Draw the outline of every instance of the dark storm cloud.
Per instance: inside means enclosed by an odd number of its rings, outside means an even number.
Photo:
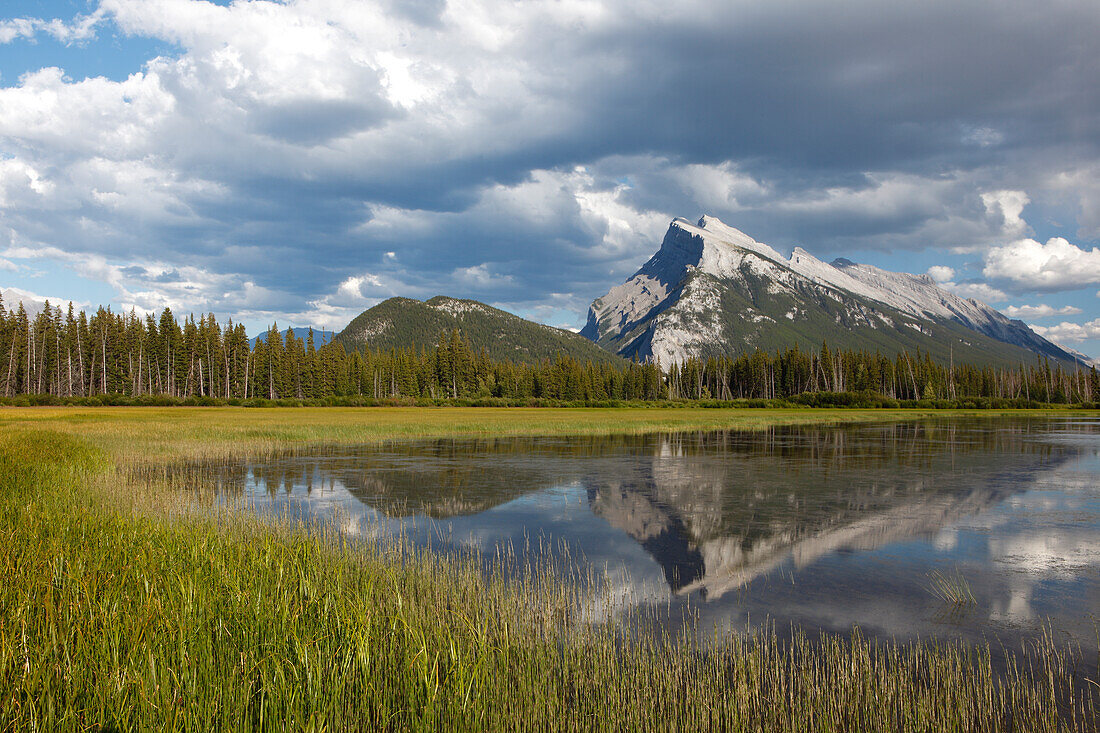
[[[349,100],[320,101],[309,99],[287,101],[256,110],[249,118],[256,132],[293,144],[316,145],[351,132],[367,129],[399,115],[391,106],[377,103],[376,98],[367,97],[373,104],[365,104]]]
[[[584,79],[580,107],[590,111],[589,122],[618,153],[654,152],[695,161],[758,159],[787,169],[886,170],[933,170],[986,164],[997,153],[976,149],[969,131],[984,128],[1000,131],[1009,150],[1075,142],[1096,150],[1097,87],[1089,82],[1100,69],[1094,43],[1100,12],[1086,4],[1045,7],[972,2],[903,4],[855,3],[842,6],[776,4],[780,11],[761,15],[733,10],[721,21],[700,27],[687,20],[583,39],[580,57],[604,56],[618,72]]]

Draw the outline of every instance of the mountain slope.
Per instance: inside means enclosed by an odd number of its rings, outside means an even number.
[[[655,358],[666,366],[690,356],[730,355],[757,348],[768,350],[793,346],[816,349],[824,339],[834,346],[892,353],[919,349],[938,359],[981,364],[1031,364],[1037,354],[1071,364],[1080,356],[1041,338],[1020,321],[1010,319],[984,304],[943,291],[928,277],[888,271],[843,260],[825,263],[798,247],[788,260],[770,247],[706,215],[696,225],[682,219],[673,220],[658,252],[629,280],[593,302],[583,335],[624,357]]]
[[[318,348],[332,341],[334,337],[334,332],[329,330],[314,330],[314,345]],[[289,332],[293,330],[295,337],[304,340],[308,338],[309,327],[290,327],[279,332],[284,342]],[[251,348],[255,348],[258,342],[265,341],[267,337],[267,332],[263,332],[249,339],[249,344]]]
[[[564,355],[572,356],[581,362],[608,363],[622,363],[621,358],[601,348],[579,334],[533,322],[476,301],[437,296],[423,302],[407,298],[391,298],[363,312],[333,339],[350,351],[368,346],[373,350],[407,347],[430,348],[438,344],[441,335],[458,328],[474,351],[484,351],[492,358],[531,363]]]
[[[0,298],[6,311],[13,313],[17,312],[21,302],[25,311],[31,320],[43,311],[46,302],[50,303],[51,307],[56,308],[60,306],[63,310],[67,308],[68,302],[60,299],[40,298],[18,288],[0,288]]]

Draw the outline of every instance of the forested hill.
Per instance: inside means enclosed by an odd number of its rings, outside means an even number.
[[[454,330],[459,330],[473,352],[485,352],[489,358],[530,364],[567,355],[582,363],[590,361],[597,364],[624,364],[623,359],[597,346],[579,334],[530,321],[477,301],[437,296],[426,301],[397,297],[389,299],[358,315],[334,340],[349,351],[369,348],[374,351],[402,348],[422,349],[435,347]]]
[[[796,400],[803,404],[833,404],[823,393],[841,393],[841,404],[885,404],[883,400],[951,400],[954,405],[1010,407],[1052,403],[1095,404],[1100,394],[1100,376],[1095,368],[1066,367],[1045,359],[1011,369],[937,362],[926,353],[906,352],[893,356],[821,346],[820,351],[787,350],[708,359],[691,357],[663,372],[655,362],[588,362],[563,354],[534,364],[490,358],[483,349],[473,349],[456,328],[431,347],[347,351],[339,341],[317,347],[317,334],[307,331],[283,337],[275,325],[251,348],[243,324],[219,324],[211,314],[178,321],[169,309],[142,317],[99,308],[93,313],[45,305],[32,319],[21,303],[13,312],[0,303],[0,401],[15,401],[28,396],[47,396],[56,400],[117,396],[141,401],[146,398],[250,400],[259,399],[333,400],[346,398],[440,400],[495,398],[523,402],[538,400],[574,402],[761,399]]]

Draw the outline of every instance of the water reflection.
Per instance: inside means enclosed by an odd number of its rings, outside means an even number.
[[[872,633],[899,638],[946,634],[976,638],[1038,628],[1045,619],[1086,643],[1095,637],[1095,609],[1100,608],[1100,422],[996,419],[922,422],[830,428],[785,428],[753,433],[719,432],[610,437],[418,441],[370,448],[324,450],[225,467],[218,478],[226,494],[244,497],[264,508],[288,509],[321,518],[340,510],[347,531],[410,532],[421,540],[491,551],[503,542],[524,548],[533,537],[554,538],[607,573],[615,597],[626,606],[663,605],[672,616],[688,608],[708,625],[742,627],[752,618],[830,630],[846,630],[855,624]],[[929,571],[957,567],[970,584],[979,604],[966,615],[948,614],[926,588]]]

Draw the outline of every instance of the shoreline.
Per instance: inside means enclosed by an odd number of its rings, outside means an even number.
[[[0,728],[269,728],[590,728],[594,719],[612,728],[652,727],[654,719],[682,728],[801,730],[808,724],[867,730],[923,729],[992,730],[1015,726],[1030,730],[1095,730],[1100,696],[1078,688],[1072,657],[1041,641],[1000,679],[987,650],[959,644],[878,643],[856,635],[781,643],[775,634],[725,635],[712,650],[664,636],[624,646],[616,626],[578,628],[571,618],[580,593],[547,570],[523,582],[484,572],[476,563],[390,544],[370,549],[323,528],[310,528],[288,518],[266,520],[233,512],[195,511],[194,487],[167,475],[136,481],[126,470],[139,462],[220,456],[266,447],[291,447],[325,435],[327,444],[447,436],[603,434],[708,429],[765,429],[783,425],[873,421],[857,411],[723,411],[521,410],[486,412],[485,408],[298,411],[34,408],[31,414],[0,412],[0,511],[11,551],[0,560],[0,574],[11,580],[0,591]],[[875,411],[873,422],[941,417],[998,417],[989,413]]]

